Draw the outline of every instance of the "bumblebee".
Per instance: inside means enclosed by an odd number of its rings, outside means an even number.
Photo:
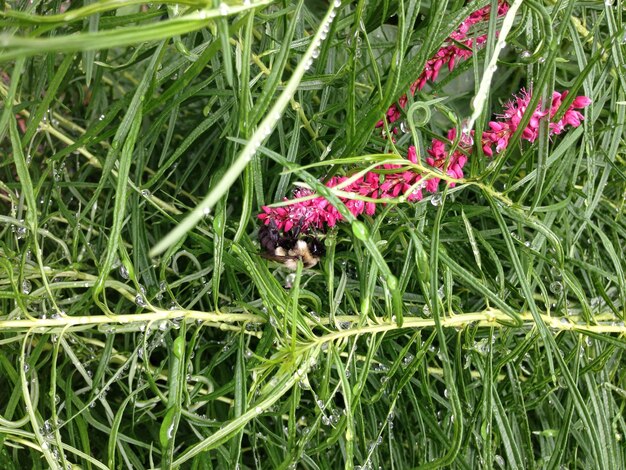
[[[312,268],[319,262],[321,257],[325,254],[325,248],[323,242],[319,239],[311,235],[302,236],[301,233],[302,222],[297,225],[287,232],[283,233],[280,232],[272,220],[269,225],[264,225],[259,229],[258,238],[263,252],[261,256],[279,263],[291,270],[296,270],[298,260],[301,260],[305,268]]]

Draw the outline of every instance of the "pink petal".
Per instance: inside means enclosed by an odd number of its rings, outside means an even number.
[[[579,96],[574,99],[572,106],[575,108],[583,108],[587,106],[592,103],[591,99],[585,96]]]
[[[414,146],[410,146],[408,149],[407,159],[411,162],[413,163],[417,163],[417,156],[416,149]]]

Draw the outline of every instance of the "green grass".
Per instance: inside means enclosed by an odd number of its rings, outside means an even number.
[[[411,131],[386,140],[373,126],[417,77],[427,61],[467,15],[490,1],[358,2],[245,2],[217,3],[61,2],[3,2],[0,17],[0,351],[0,468],[412,468],[623,468],[626,464],[625,306],[626,184],[624,129],[626,106],[624,1],[527,0],[517,12],[491,80],[488,64],[498,43],[493,33],[486,47],[416,95],[412,109],[422,111]],[[259,207],[290,197],[294,183],[305,182],[339,206],[338,194],[319,183],[320,178],[363,170],[374,162],[404,156],[409,145],[426,146],[471,115],[478,134],[511,96],[524,86],[547,98],[554,89],[592,98],[582,126],[551,138],[544,129],[535,143],[521,142],[518,135],[506,151],[490,160],[477,149],[466,167],[466,181],[417,203],[396,202],[379,209],[374,217],[350,218],[324,235],[327,254],[318,268],[290,273],[260,257],[256,236]],[[502,20],[482,28],[499,31]]]

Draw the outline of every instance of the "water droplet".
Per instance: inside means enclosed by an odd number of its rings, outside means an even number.
[[[150,190],[146,189],[142,189],[141,192],[141,194],[142,196],[147,198],[151,196],[151,194]]]
[[[338,327],[341,330],[348,330],[352,327],[352,323],[348,321],[344,321],[346,322],[339,322]]]
[[[550,284],[550,291],[554,294],[561,294],[563,290],[563,285],[559,282],[557,281],[555,281]]]
[[[53,430],[53,426],[51,424],[49,420],[45,420],[41,428],[40,429],[41,434],[48,435],[52,434]]]
[[[340,8],[341,6],[341,2],[342,4],[341,0],[335,0],[334,3],[334,7],[336,8]]]
[[[26,294],[27,295],[31,292],[32,288],[32,284],[30,280],[26,279],[22,281],[22,293]]]
[[[175,423],[173,423],[167,428],[166,432],[169,439],[171,439],[174,437],[175,431]]]
[[[228,5],[225,3],[220,3],[219,10],[221,15],[224,16],[228,15],[229,11],[230,10]]]
[[[434,206],[439,206],[441,203],[442,202],[442,198],[440,193],[436,193],[438,194],[434,194],[431,199],[431,204]]]
[[[135,304],[140,307],[146,307],[147,304],[144,297],[140,294],[137,294],[135,297]]]
[[[17,240],[18,239],[22,239],[26,237],[28,233],[28,229],[27,228],[22,226],[18,226],[15,230]]]
[[[403,358],[402,362],[404,367],[408,366],[414,359],[414,355],[410,353],[409,353]]]
[[[126,267],[122,264],[119,268],[119,273],[122,278],[128,280],[129,278],[129,273]]]

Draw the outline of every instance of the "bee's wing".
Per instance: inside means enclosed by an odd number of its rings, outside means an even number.
[[[260,253],[260,255],[264,258],[282,263],[283,263],[288,260],[297,260],[301,258],[297,256],[282,255],[278,255],[270,253]]]

